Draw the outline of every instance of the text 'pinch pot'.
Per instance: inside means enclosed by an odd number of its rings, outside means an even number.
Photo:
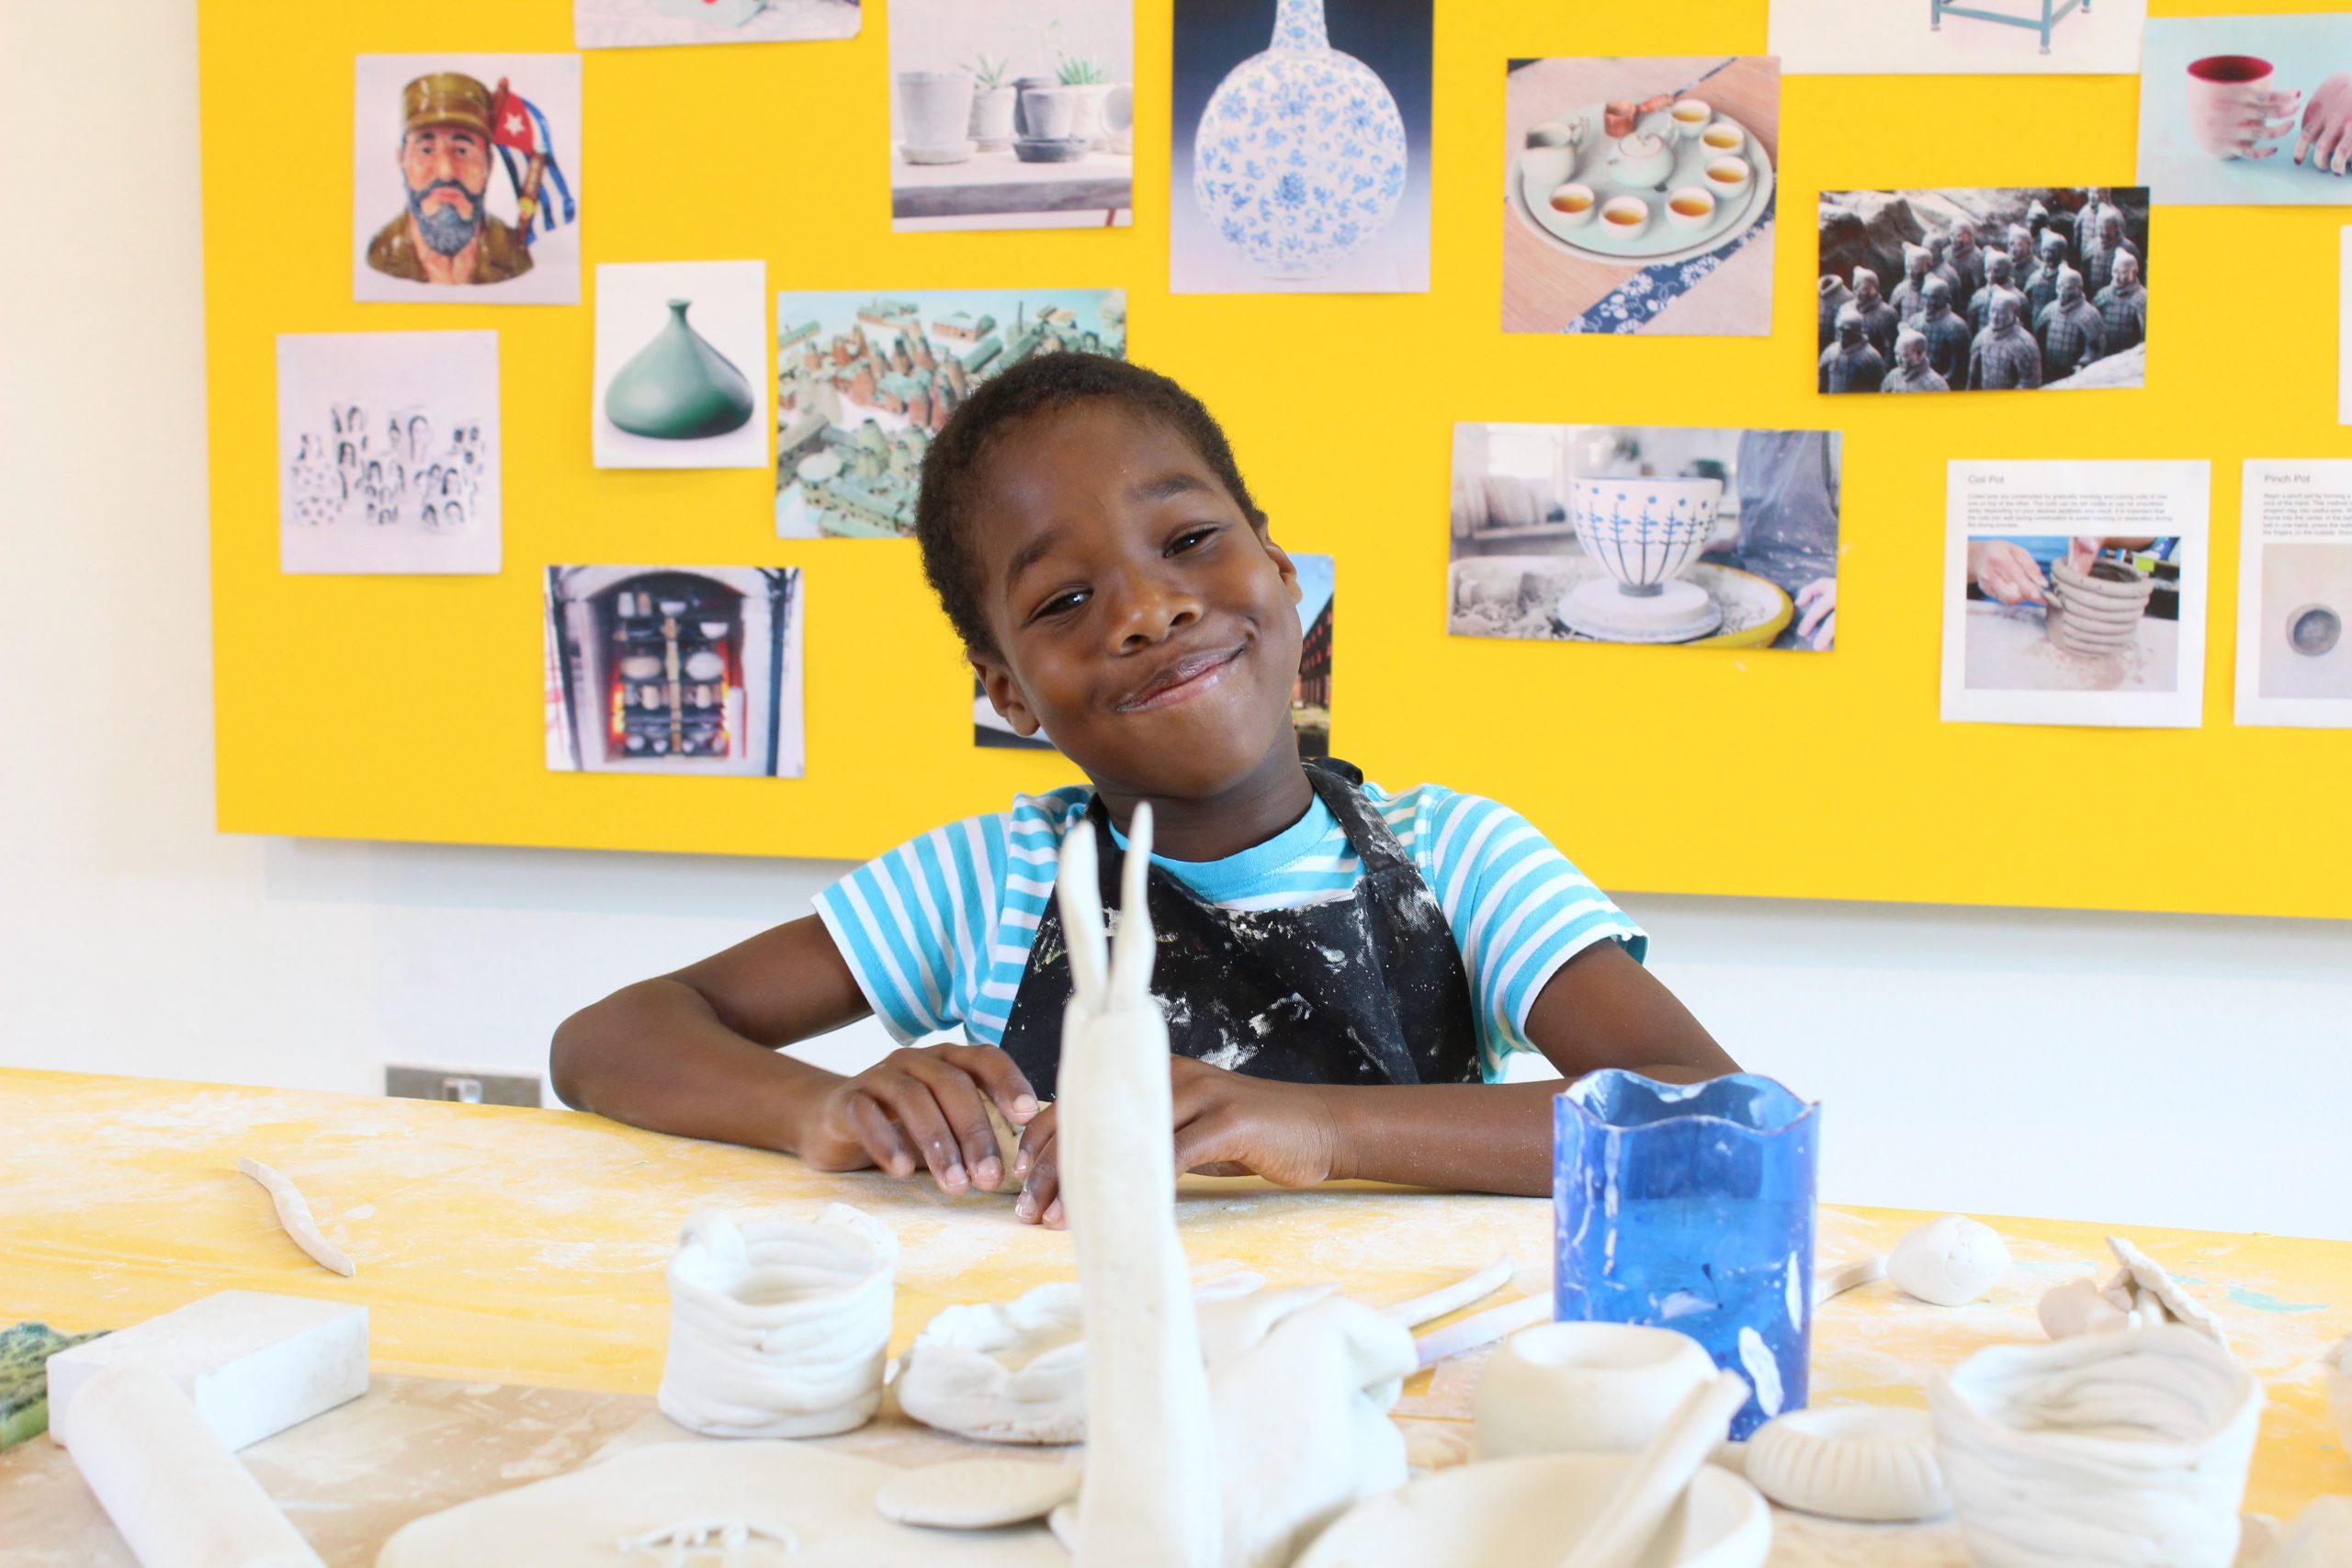
[[[1620,1323],[1555,1322],[1527,1327],[1505,1340],[1483,1368],[1475,1402],[1478,1452],[1485,1461],[1534,1453],[1635,1453],[1655,1438],[1691,1391],[1712,1381],[1717,1370],[1704,1348],[1688,1336],[1663,1328]]]
[[[1928,1397],[1938,1451],[1963,1540],[1976,1568],[2230,1568],[2239,1548],[2240,1507],[2264,1399],[2259,1384],[2208,1336],[2169,1323],[2127,1333],[2092,1334],[2048,1344],[1988,1348],[1931,1382]]]
[[[871,1418],[878,1407],[891,1321],[897,1241],[888,1228],[856,1209],[835,1202],[812,1222],[705,1210],[690,1218],[667,1273],[672,1303],[671,1333],[657,1404],[673,1420],[707,1437],[808,1438],[851,1430]]]

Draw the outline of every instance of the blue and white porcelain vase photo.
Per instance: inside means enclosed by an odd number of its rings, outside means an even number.
[[[1280,0],[1271,48],[1237,66],[1216,89],[1193,141],[1194,200],[1221,241],[1270,278],[1302,279],[1321,276],[1372,239],[1395,215],[1406,186],[1408,142],[1396,102],[1378,75],[1361,61],[1329,47],[1323,0]]]

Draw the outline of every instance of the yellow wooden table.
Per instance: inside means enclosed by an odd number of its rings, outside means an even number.
[[[658,1383],[667,1322],[662,1269],[683,1220],[695,1207],[854,1203],[889,1223],[902,1240],[894,1350],[948,1303],[1001,1298],[1073,1273],[1069,1236],[1019,1224],[1005,1198],[945,1199],[926,1184],[810,1173],[791,1158],[666,1137],[580,1114],[0,1069],[0,1324],[33,1317],[70,1330],[124,1325],[225,1288],[266,1290],[368,1303],[378,1372],[644,1394]],[[1512,1253],[1521,1267],[1511,1294],[1550,1288],[1550,1213],[1544,1201],[1349,1188],[1288,1194],[1251,1182],[1187,1179],[1179,1201],[1183,1239],[1193,1265],[1244,1264],[1280,1284],[1331,1280],[1374,1304],[1417,1293]],[[2319,1494],[2352,1492],[2352,1468],[2327,1424],[2320,1357],[2352,1326],[2352,1245],[2221,1234],[2139,1230],[2130,1233],[2225,1321],[2238,1354],[2270,1393],[2246,1507],[2284,1517]],[[1929,1307],[1879,1283],[1825,1306],[1815,1331],[1813,1400],[1921,1404],[1927,1375],[1992,1342],[2041,1339],[2032,1303],[2052,1283],[2111,1269],[2098,1224],[1996,1219],[2018,1263],[1985,1300],[1962,1310]],[[300,1183],[327,1234],[358,1266],[350,1280],[322,1271],[286,1240],[261,1190],[232,1168],[239,1153],[273,1164]],[[1465,1451],[1474,1357],[1417,1379],[1402,1403],[1419,1458]],[[1821,1264],[1883,1251],[1921,1214],[1835,1208],[1821,1213]]]

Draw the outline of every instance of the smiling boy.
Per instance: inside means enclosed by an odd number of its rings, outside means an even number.
[[[1498,803],[1427,784],[1389,795],[1340,763],[1302,762],[1288,716],[1299,653],[1295,575],[1206,408],[1165,377],[1088,354],[1051,354],[1011,369],[972,393],[926,454],[917,529],[925,571],[993,705],[1020,734],[1046,731],[1089,781],[933,830],[873,861],[819,896],[816,913],[582,1010],[556,1032],[552,1077],[567,1102],[650,1128],[793,1152],[819,1169],[926,1170],[948,1192],[1019,1178],[1022,1218],[1060,1224],[1051,1094],[1070,975],[1050,891],[1059,843],[1072,831],[1096,834],[1110,908],[1125,826],[1137,804],[1152,805],[1157,841],[1148,896],[1159,940],[1152,987],[1169,1019],[1179,1170],[1254,1174],[1294,1187],[1342,1177],[1525,1195],[1548,1192],[1552,1083],[1496,1083],[1510,1053],[1532,1048],[1569,1077],[1615,1066],[1686,1082],[1737,1069],[1689,1012],[1640,965],[1645,936],[1525,820]],[[775,1050],[873,1012],[904,1045],[865,1072],[844,1078]],[[998,1148],[989,1102],[1023,1133],[1015,1151]],[[965,1043],[917,1047],[915,1039],[960,1027]]]

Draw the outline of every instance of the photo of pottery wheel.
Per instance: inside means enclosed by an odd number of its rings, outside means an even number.
[[[1723,621],[1723,610],[1704,590],[1690,581],[1676,578],[1637,593],[1605,577],[1585,582],[1561,597],[1555,609],[1560,620],[1576,632],[1597,640],[1645,643],[1677,643],[1690,641],[1713,631]]]
[[[1705,187],[1704,166],[1718,155],[1698,139],[1680,140],[1668,111],[1659,110],[1638,118],[1635,131],[1661,137],[1673,151],[1672,168],[1654,182],[1631,186],[1615,179],[1610,166],[1616,141],[1594,130],[1581,148],[1556,146],[1529,148],[1519,154],[1512,167],[1513,206],[1539,232],[1566,251],[1591,259],[1642,265],[1686,260],[1709,253],[1758,223],[1770,207],[1776,178],[1770,159],[1752,129],[1743,124],[1747,144],[1737,155],[1747,161],[1753,171],[1745,196],[1719,199],[1714,216],[1697,228],[1684,229],[1668,222],[1667,193],[1690,186]],[[1642,197],[1652,210],[1648,227],[1629,239],[1608,231],[1597,212],[1580,223],[1572,223],[1550,207],[1549,196],[1558,185],[1573,181],[1591,186],[1600,202],[1628,193]],[[1596,129],[1604,123],[1604,106],[1595,103],[1548,118],[1569,122],[1579,116]]]
[[[2053,562],[2045,629],[2049,639],[2063,650],[2085,657],[2105,657],[2119,653],[2133,643],[2155,584],[2154,578],[2117,562],[2101,559],[2092,562],[2086,573],[2062,560]]]
[[[1473,558],[1453,561],[1449,569],[1450,635],[1543,640],[1635,641],[1579,629],[1562,615],[1566,603],[1589,586],[1618,598],[1617,584],[1594,559],[1581,555],[1512,555]],[[1770,645],[1792,621],[1795,609],[1789,594],[1770,580],[1732,567],[1702,562],[1688,569],[1675,582],[1701,591],[1720,615],[1713,630],[1673,640],[1683,646],[1713,648],[1761,648]]]

